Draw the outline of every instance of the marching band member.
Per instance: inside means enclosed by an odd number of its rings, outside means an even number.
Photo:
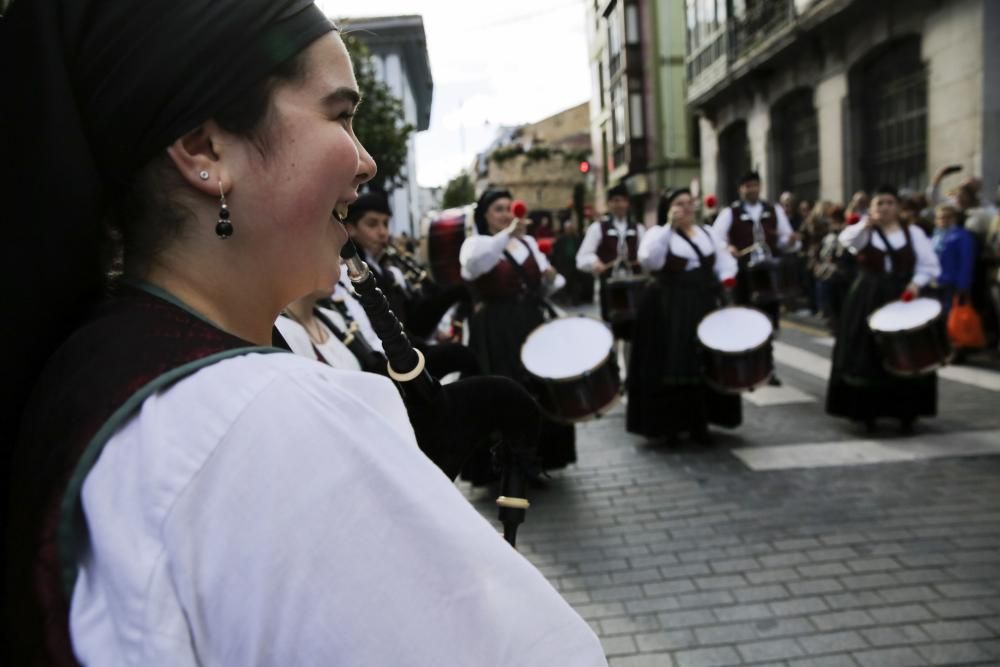
[[[390,307],[400,320],[407,332],[412,344],[424,354],[428,369],[434,377],[440,379],[452,373],[459,373],[464,377],[478,375],[480,371],[475,355],[462,345],[450,342],[430,346],[426,340],[433,332],[450,305],[464,294],[464,288],[431,295],[418,294],[418,286],[409,283],[401,269],[394,265],[386,251],[390,241],[389,226],[391,211],[384,193],[373,191],[361,195],[349,208],[345,219],[348,231],[358,247],[363,259],[373,271]],[[354,292],[346,278],[341,281],[353,298]]]
[[[873,195],[867,217],[860,223],[845,227],[838,237],[840,243],[856,256],[859,272],[846,298],[838,325],[826,401],[826,413],[864,422],[869,433],[874,431],[877,417],[899,418],[903,433],[909,432],[917,416],[932,416],[936,414],[937,379],[934,373],[911,379],[893,376],[884,369],[875,339],[866,321],[876,309],[896,299],[909,300],[940,273],[940,265],[930,241],[922,229],[899,221],[899,201],[894,187],[884,186]]]
[[[379,343],[377,347],[369,343],[361,326],[343,306],[343,301],[330,299],[330,289],[321,289],[291,303],[283,311],[275,323],[275,327],[285,345],[293,352],[339,369],[374,372],[383,375],[387,374],[386,358],[383,353],[380,339],[375,335],[365,313],[365,322],[372,338]]]
[[[532,237],[525,235],[525,223],[514,218],[511,212],[512,196],[507,190],[488,189],[479,197],[474,216],[478,234],[465,239],[460,251],[461,274],[470,285],[475,303],[469,322],[470,347],[477,356],[484,373],[505,376],[523,383],[526,375],[520,357],[520,349],[529,334],[545,321],[547,312],[543,291],[555,291],[566,281],[554,271]],[[576,460],[574,427],[544,419],[539,444],[540,465],[546,469],[561,468]],[[485,484],[496,478],[487,457],[482,456],[469,463],[462,476],[475,484]]]
[[[352,239],[358,247],[363,259],[376,274],[380,286],[389,301],[391,308],[410,333],[423,340],[432,334],[449,308],[467,294],[463,286],[443,290],[427,278],[410,280],[401,266],[403,250],[399,250],[390,235],[389,224],[392,214],[386,194],[377,190],[362,194],[349,208],[345,221]],[[409,259],[410,266],[415,265],[415,260]]]
[[[271,347],[273,323],[283,308],[298,297],[334,283],[347,232],[331,211],[345,209],[377,167],[354,135],[351,120],[360,97],[347,49],[321,10],[308,0],[98,0],[37,0],[12,4],[0,25],[0,78],[8,95],[0,111],[0,144],[19,164],[0,181],[4,219],[23,221],[2,281],[41,301],[27,312],[41,314],[56,286],[92,310],[86,318],[28,318],[18,325],[17,405],[25,407],[16,458],[7,618],[14,665],[282,665],[607,664],[595,634],[531,565],[504,542],[419,448],[396,386],[375,374],[339,371]],[[126,282],[102,301],[101,231],[106,223],[120,227]],[[29,222],[44,196],[57,197],[67,214],[38,225]],[[23,285],[26,266],[39,284]],[[4,443],[17,438],[5,421]]]
[[[630,211],[631,204],[628,188],[620,183],[607,191],[608,214],[588,227],[576,256],[576,265],[578,270],[591,273],[599,278],[600,284],[599,294],[602,319],[609,322],[607,288],[607,281],[621,265],[626,274],[640,273],[637,251],[646,228],[631,218]],[[612,329],[616,338],[630,339],[632,323],[612,323]]]
[[[681,432],[688,432],[695,441],[706,444],[710,439],[708,424],[713,423],[733,428],[742,422],[741,397],[715,391],[703,382],[697,347],[696,330],[701,319],[719,305],[720,282],[732,287],[737,271],[737,262],[711,228],[696,224],[693,198],[687,187],[670,191],[662,197],[658,209],[658,226],[647,230],[637,254],[641,265],[654,273],[657,282],[646,289],[636,322],[634,349],[628,376],[627,430],[651,437],[664,437],[672,444]]]
[[[343,321],[339,314],[329,311],[325,315],[319,313],[318,301],[328,296],[328,290],[322,290],[313,293],[288,305],[276,321],[275,326],[292,352],[327,364],[335,368],[360,371],[361,365],[358,359],[344,343],[347,333],[346,324],[339,326],[334,323],[334,319]]]
[[[769,316],[776,334],[780,327],[780,301],[754,302],[750,275],[752,250],[761,239],[766,243],[766,251],[773,256],[795,249],[798,239],[782,206],[777,207],[760,198],[761,183],[759,174],[755,171],[750,171],[743,176],[739,184],[739,199],[720,211],[712,226],[717,237],[727,242],[730,254],[738,259],[739,268],[734,296],[736,304],[756,306]],[[780,381],[775,374],[771,376],[771,385],[781,385]]]

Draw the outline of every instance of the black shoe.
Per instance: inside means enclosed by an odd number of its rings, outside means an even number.
[[[914,430],[914,425],[915,419],[912,417],[909,417],[901,419],[900,424],[899,431],[900,435],[909,435],[913,434]]]
[[[772,374],[767,383],[771,386],[779,387],[782,386],[782,382],[777,376]]]
[[[865,429],[867,434],[874,434],[876,431],[876,421],[873,417],[868,419],[864,420]]]

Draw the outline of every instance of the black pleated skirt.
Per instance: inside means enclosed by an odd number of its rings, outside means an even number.
[[[937,377],[935,372],[916,378],[902,378],[889,374],[882,365],[882,358],[874,336],[868,326],[867,319],[878,308],[898,298],[908,283],[908,277],[862,271],[854,281],[846,297],[837,327],[833,358],[826,399],[827,414],[844,417],[857,421],[869,421],[883,416],[909,421],[921,416],[935,416],[937,409]]]
[[[742,423],[742,408],[740,395],[721,393],[706,385],[703,378],[701,356],[696,333],[698,322],[717,306],[717,290],[711,277],[707,278],[699,269],[659,280],[648,287],[643,297],[635,327],[627,381],[628,400],[626,418],[627,431],[651,437],[660,437],[687,431],[695,434],[705,429],[709,423],[732,428]]]
[[[483,374],[507,376],[526,386],[526,375],[520,357],[521,347],[530,333],[545,321],[544,308],[533,298],[527,297],[521,300],[481,303],[476,306],[469,320],[470,349],[477,355]],[[538,451],[541,467],[546,470],[558,469],[576,461],[575,429],[572,424],[562,424],[543,417]],[[481,452],[466,464],[461,473],[461,478],[477,485],[487,484],[498,479],[499,475],[493,468],[491,457],[488,452]],[[517,415],[511,415],[510,419],[517,419]]]

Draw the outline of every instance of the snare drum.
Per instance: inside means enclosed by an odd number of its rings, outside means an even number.
[[[631,323],[636,319],[643,292],[649,282],[648,277],[639,275],[630,275],[609,278],[606,282],[605,292],[606,312],[609,322],[616,324]]]
[[[749,268],[749,273],[751,296],[753,303],[773,303],[797,297],[801,291],[800,285],[799,264],[797,258],[792,256],[763,259]]]
[[[581,316],[558,318],[540,325],[529,335],[521,349],[521,361],[530,378],[529,388],[536,397],[543,411],[554,420],[570,423],[597,417],[609,410],[620,398],[621,382],[614,352],[614,339],[607,325],[595,319]]]
[[[767,382],[773,373],[772,340],[773,328],[768,317],[757,309],[739,306],[730,306],[714,311],[703,318],[697,327],[697,337],[702,350],[703,372],[707,383],[720,392],[737,393],[753,389]]]
[[[951,353],[941,306],[937,299],[919,298],[908,302],[893,301],[874,311],[868,319],[868,326],[874,335],[882,356],[883,367],[890,373],[898,376],[909,377],[930,373],[946,363]]]

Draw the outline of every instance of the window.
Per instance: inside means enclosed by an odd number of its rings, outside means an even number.
[[[927,179],[927,73],[920,59],[919,37],[902,40],[863,65],[859,76],[853,79],[860,87],[851,93],[861,105],[861,165],[863,184],[867,187],[875,187],[881,184],[891,184],[897,187],[923,188]]]
[[[626,44],[638,44],[640,41],[639,18],[638,7],[634,4],[627,4],[625,8],[625,26],[626,30],[625,37]]]
[[[633,138],[638,138],[644,135],[642,95],[639,93],[632,93],[629,98],[630,126],[630,133]]]
[[[813,102],[813,90],[805,87],[786,96],[775,105],[772,115],[772,136],[775,143],[775,153],[777,160],[776,192],[791,191],[801,199],[816,200],[819,193],[819,162],[818,121]]]

